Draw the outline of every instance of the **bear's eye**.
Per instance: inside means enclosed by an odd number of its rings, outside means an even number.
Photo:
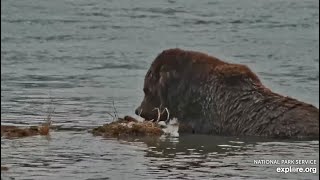
[[[148,88],[143,88],[143,90],[146,95],[150,93],[148,92],[150,92]]]

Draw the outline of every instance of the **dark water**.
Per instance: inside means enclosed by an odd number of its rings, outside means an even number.
[[[107,112],[113,112],[112,104],[113,100],[120,115],[131,114],[143,98],[142,88],[144,75],[155,56],[164,49],[177,47],[187,49],[203,51],[229,61],[248,65],[268,87],[275,91],[315,105],[319,108],[319,2],[315,0],[198,0],[160,1],[137,0],[128,1],[120,0],[2,0],[1,13],[1,124],[35,125],[41,123],[46,115],[48,107],[54,107],[53,124],[68,128],[88,129],[110,121]],[[315,159],[319,162],[319,141],[268,141],[263,139],[186,135],[175,138],[117,140],[94,137],[85,131],[52,131],[50,140],[40,137],[34,137],[15,140],[1,139],[1,164],[9,167],[9,171],[1,173],[1,179],[105,179],[219,179],[223,178],[240,179],[319,179],[319,166],[305,165],[301,167],[317,167],[317,173],[277,173],[275,165],[257,165],[252,162],[258,159]]]

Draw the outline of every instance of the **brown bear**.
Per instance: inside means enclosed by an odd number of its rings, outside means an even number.
[[[295,137],[297,138],[308,137],[315,139],[319,139],[319,109],[312,105],[297,100],[290,97],[283,96],[273,92],[264,86],[256,75],[248,67],[244,65],[228,63],[203,53],[178,49],[168,49],[159,54],[153,62],[145,77],[143,89],[145,96],[140,106],[134,112],[147,120],[155,119],[166,120],[168,115],[172,118],[177,118],[179,122],[179,132],[183,132],[226,135],[237,136],[260,136],[286,138]],[[169,112],[163,113],[166,107]]]

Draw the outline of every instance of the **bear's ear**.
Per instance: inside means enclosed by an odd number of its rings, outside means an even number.
[[[159,73],[159,82],[161,86],[165,86],[165,84],[177,78],[178,76],[177,71],[173,69],[169,68],[170,67],[166,65],[162,65],[164,66],[161,66]]]
[[[166,72],[170,71],[170,69],[168,65],[162,65],[160,68],[159,72],[161,73],[162,72]]]

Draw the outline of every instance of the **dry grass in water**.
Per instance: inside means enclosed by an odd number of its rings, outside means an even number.
[[[45,120],[45,124],[44,122],[38,129],[39,129],[39,134],[42,135],[49,135],[50,129],[52,122],[51,117],[52,119],[52,114],[53,114],[55,109],[54,108],[50,111],[49,107],[48,109],[48,114]]]

